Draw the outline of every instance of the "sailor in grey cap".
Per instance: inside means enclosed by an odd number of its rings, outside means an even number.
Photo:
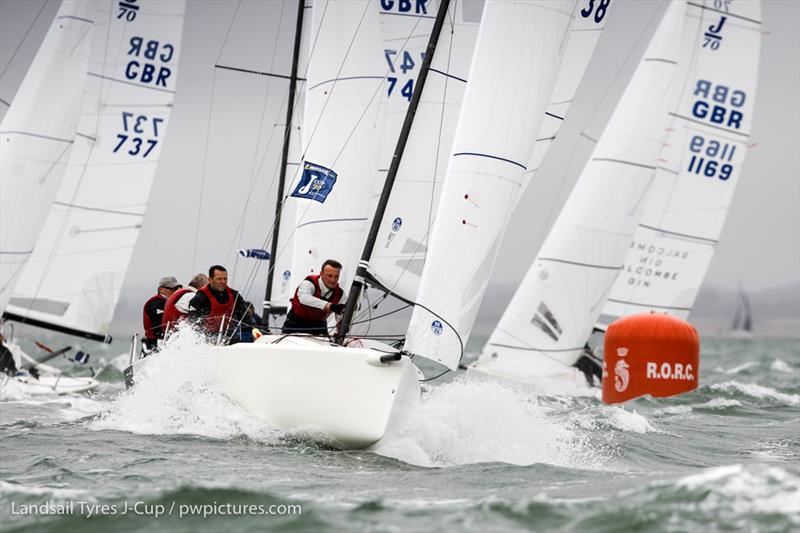
[[[144,335],[143,344],[145,348],[151,351],[156,348],[158,341],[163,338],[164,333],[162,325],[162,320],[166,301],[175,291],[182,287],[174,276],[167,276],[160,279],[158,284],[157,293],[145,302],[143,310],[143,317]]]

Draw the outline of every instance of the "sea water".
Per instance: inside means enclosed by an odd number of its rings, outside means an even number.
[[[252,416],[220,391],[210,370],[210,356],[197,339],[187,334],[173,341],[132,390],[125,392],[120,371],[106,370],[102,387],[93,396],[29,397],[9,384],[0,391],[0,531],[487,531],[800,531],[800,340],[703,340],[699,389],[695,392],[668,399],[641,398],[620,406],[606,406],[593,397],[545,397],[492,382],[472,380],[460,373],[431,384],[407,425],[367,451],[338,451],[303,434],[278,431]]]

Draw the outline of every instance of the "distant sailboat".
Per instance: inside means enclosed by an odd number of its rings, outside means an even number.
[[[128,5],[105,1],[65,1],[50,32],[64,32],[77,23],[82,27],[67,48],[88,57],[61,59],[53,69],[57,73],[70,66],[69,74],[36,84],[27,83],[41,68],[38,54],[3,124],[2,207],[2,301],[3,318],[91,340],[110,342],[108,331],[145,211],[173,104],[185,6],[183,0],[171,2],[144,0]],[[28,163],[15,145],[30,137],[40,143],[62,143],[54,160],[33,162],[51,167],[39,178],[39,167]],[[71,126],[57,136],[41,129],[53,127],[49,116],[40,117],[30,113],[48,103],[69,109]],[[7,225],[6,217],[32,205],[37,208],[15,218]],[[46,52],[53,38],[49,33],[42,48]],[[14,261],[5,260],[16,250],[22,251]],[[47,185],[47,191],[31,188],[36,183]],[[62,167],[63,181],[52,173]],[[8,234],[21,223],[23,232]],[[50,392],[70,392],[54,386]],[[20,167],[28,173],[20,176]]]
[[[753,336],[753,326],[751,304],[747,294],[740,285],[737,290],[735,314],[731,329],[720,332],[720,336],[724,338],[743,340],[752,340]]]

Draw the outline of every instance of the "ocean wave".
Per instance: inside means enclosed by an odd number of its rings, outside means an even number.
[[[724,410],[736,407],[741,407],[742,403],[736,399],[714,398],[706,402],[697,404],[682,405],[667,407],[656,411],[655,414],[660,415],[670,415],[687,414],[692,412],[696,409],[703,410]]]
[[[493,498],[479,506],[480,510],[497,514],[518,524],[536,524],[537,529],[556,529],[606,531],[642,530],[695,531],[730,530],[785,531],[795,529],[800,523],[800,478],[797,474],[774,466],[755,464],[751,465],[731,465],[713,468],[669,482],[654,482],[641,487],[626,489],[602,498],[580,499],[555,499],[543,495],[516,501],[498,501]]]
[[[68,500],[81,498],[86,499],[88,495],[88,491],[77,489],[68,489],[60,487],[42,486],[38,486],[28,485],[0,480],[0,496],[6,499],[10,500],[16,497],[34,497],[41,500],[47,499],[62,500]]]
[[[136,385],[106,404],[106,410],[88,426],[93,430],[117,430],[143,434],[159,434],[164,435],[189,434],[219,439],[227,439],[242,436],[264,443],[276,442],[278,435],[277,431],[224,395],[213,374],[213,360],[208,346],[200,336],[185,328],[171,337],[159,353],[144,360],[136,368]]]
[[[781,359],[776,359],[771,362],[770,369],[777,372],[788,373],[793,372],[792,368],[784,361]]]
[[[372,448],[376,453],[421,466],[449,466],[485,462],[502,462],[519,465],[539,463],[585,469],[602,468],[605,459],[598,446],[592,443],[588,433],[568,421],[564,415],[559,413],[560,405],[494,382],[461,378],[455,381],[433,388],[426,394],[404,428],[389,434]]]
[[[754,398],[768,400],[789,406],[795,406],[800,405],[800,396],[796,394],[788,394],[782,393],[771,388],[753,384],[743,383],[734,380],[722,383],[710,385],[709,390],[727,393],[737,393]]]
[[[758,513],[774,513],[786,515],[796,524],[800,524],[800,476],[776,466],[734,464],[709,469],[701,473],[688,476],[681,479],[674,485],[678,489],[684,489],[703,496],[700,500],[700,507],[707,511],[714,511],[742,515]]]

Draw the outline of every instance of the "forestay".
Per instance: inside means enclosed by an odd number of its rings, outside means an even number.
[[[430,229],[438,201],[461,105],[480,20],[482,6],[475,2],[451,2],[445,24],[438,41],[423,94],[414,116],[414,121],[398,171],[370,262],[369,272],[384,286],[403,298],[413,300],[416,296],[424,265]],[[402,12],[404,3],[381,4],[381,26],[385,49],[384,53],[389,66],[387,115],[379,184],[383,184],[423,59],[439,2],[423,2],[414,6],[414,12]]]
[[[91,2],[66,0],[61,6],[0,127],[0,311],[5,309],[21,270],[30,256],[62,179],[74,140],[79,117],[94,23]]]
[[[708,0],[701,5],[693,2],[688,3],[682,57],[687,62],[680,72],[684,80],[680,101],[671,111],[672,125],[652,190],[622,269],[599,319],[598,327],[604,329],[618,317],[650,310],[668,313],[685,320],[692,308],[719,239],[743,164],[751,129],[761,40],[760,5],[759,1],[723,0]]]
[[[143,218],[168,124],[174,96],[184,11],[184,1],[139,0],[134,11],[111,1],[93,2],[96,23],[78,132],[64,179],[33,254],[18,283],[8,310],[18,315],[75,330],[103,336],[107,332]]]
[[[490,0],[486,3],[457,128],[417,301],[406,338],[405,349],[440,362],[452,369],[456,367],[474,323],[509,215],[525,185],[526,164],[530,157],[566,46],[572,17],[571,6],[559,1],[503,2]]]
[[[289,199],[290,190],[285,190],[280,208],[276,216],[280,218],[280,231],[278,231],[275,256],[271,260],[270,268],[273,272],[272,283],[268,307],[273,309],[286,307],[294,291],[292,271],[293,252],[297,202]],[[311,43],[312,17],[313,3],[306,2],[297,61],[297,76],[291,127],[288,139],[288,147],[285,174],[287,183],[291,184],[300,174],[302,155],[302,128],[304,116],[307,70]]]
[[[668,110],[675,100],[680,88],[676,76],[679,49],[673,43],[680,42],[686,4],[684,0],[673,0],[664,15],[580,177],[526,275],[473,368],[479,371],[531,383],[539,381],[545,386],[557,375],[573,373],[572,366],[581,354],[607,294],[619,272],[652,182],[669,121]]]
[[[308,65],[306,101],[302,132],[304,151],[302,167],[290,188],[290,200],[296,203],[296,224],[293,231],[294,247],[291,271],[297,280],[319,271],[322,262],[329,258],[339,260],[345,266],[339,283],[344,287],[350,285],[364,240],[371,196],[375,186],[383,121],[383,98],[386,70],[381,44],[377,10],[369,0],[315,1],[312,16],[312,49]]]

